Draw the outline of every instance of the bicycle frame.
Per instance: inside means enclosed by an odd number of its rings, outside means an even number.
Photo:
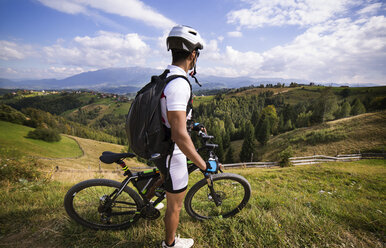
[[[122,182],[118,192],[114,191],[110,196],[110,197],[114,195],[110,203],[105,205],[106,209],[110,207],[116,200],[122,192],[127,185],[131,182],[143,200],[145,205],[149,205],[156,206],[167,197],[164,191],[154,202],[150,202],[150,200],[146,197],[146,193],[140,190],[135,179],[142,178],[154,178],[159,176],[160,172],[157,168],[151,169],[144,171],[133,173],[130,170],[122,159],[119,159],[116,163],[121,166],[122,170],[125,171],[123,175],[127,177],[122,181]],[[204,133],[200,131],[198,134],[203,140],[204,146],[200,147],[197,151],[205,150],[209,152],[209,158],[217,161],[218,164],[218,158],[214,152],[214,149],[219,146],[216,144],[209,143],[209,140],[213,138],[213,136],[209,136]],[[221,201],[215,192],[213,185],[212,173],[205,175],[207,180],[211,195],[217,207],[221,205]],[[188,167],[188,173],[189,175],[193,172],[199,168],[191,161],[187,161]],[[219,172],[222,172],[221,168]]]
[[[156,168],[144,171],[136,172],[132,172],[122,159],[136,156],[131,153],[116,153],[105,151],[100,157],[101,161],[108,164],[117,163],[122,167],[124,178],[122,182],[106,179],[92,179],[81,182],[73,186],[67,193],[64,200],[65,208],[70,217],[80,224],[93,229],[112,230],[127,228],[134,222],[141,218],[152,220],[157,219],[160,215],[160,211],[155,207],[166,198],[166,193],[162,184],[160,171]],[[204,178],[195,183],[187,192],[184,202],[187,213],[194,218],[201,220],[207,219],[218,216],[227,218],[236,214],[245,206],[249,199],[250,195],[250,186],[247,180],[241,176],[229,173],[217,174],[217,170],[211,173],[207,172],[203,173]],[[206,153],[204,157],[210,162],[218,159],[213,150],[218,146],[208,142],[213,136],[201,135],[204,146],[197,150],[205,149]],[[99,204],[94,200],[90,199],[87,194],[90,190],[99,191],[100,188],[102,193],[96,195],[99,199]],[[187,161],[188,171],[189,175],[199,168],[191,161]],[[242,197],[234,202],[228,199],[238,195],[239,190],[241,190]],[[79,206],[83,206],[91,211],[97,211],[99,218],[94,215],[90,215],[88,210],[82,211],[83,207]],[[214,207],[214,215],[206,211]],[[237,184],[237,188],[227,186],[227,182],[232,185]],[[203,210],[201,200],[205,201]],[[131,182],[134,187],[128,186]],[[152,159],[160,157],[159,154]],[[150,201],[154,197],[155,202]],[[197,200],[201,203],[195,204]],[[222,172],[221,167],[218,171]],[[83,205],[88,202],[89,204]],[[119,218],[113,218],[115,216]]]

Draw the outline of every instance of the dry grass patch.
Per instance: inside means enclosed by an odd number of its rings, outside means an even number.
[[[99,161],[99,157],[103,151],[110,151],[119,153],[126,151],[126,147],[121,145],[81,138],[73,136],[69,136],[77,141],[83,152],[83,156],[77,158],[55,159],[38,159],[38,163],[44,168],[46,175],[54,180],[71,182],[75,182],[91,178],[102,177],[114,179],[121,178],[122,173],[118,165],[114,164],[105,164]],[[126,159],[126,162],[129,167],[145,167],[145,165],[133,159]],[[103,171],[103,173],[98,173],[99,169]],[[118,170],[120,173],[113,172]]]
[[[357,153],[362,151],[386,146],[386,129],[383,127],[386,122],[386,111],[381,112],[367,113],[362,115],[346,118],[307,128],[301,128],[273,137],[268,143],[267,147],[260,147],[256,150],[260,150],[262,155],[262,160],[274,161],[278,159],[277,155],[288,146],[292,146],[295,152],[294,156],[327,155],[334,156],[338,154],[342,154]],[[310,136],[318,133],[335,135],[336,140],[329,141],[310,144]]]

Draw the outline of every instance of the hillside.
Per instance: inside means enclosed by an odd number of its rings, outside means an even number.
[[[110,151],[118,153],[127,151],[127,148],[123,146],[114,144],[86,139],[73,136],[71,138],[77,142],[82,149],[83,153],[83,156],[76,158],[67,158],[51,160],[42,158],[37,160],[37,162],[43,169],[46,173],[50,173],[57,166],[59,170],[51,175],[54,180],[70,182],[77,182],[98,176],[99,169],[103,170],[103,177],[106,178],[116,179],[120,180],[123,174],[121,168],[116,164],[105,164],[99,161],[99,157],[103,151]],[[136,159],[125,159],[126,162],[129,167],[147,167],[143,163],[139,163]],[[112,172],[116,170],[116,173]]]
[[[66,136],[62,135],[62,139],[58,142],[48,142],[34,139],[26,138],[28,132],[35,129],[28,127],[3,121],[0,120],[0,147],[4,149],[13,149],[17,150],[23,154],[29,156],[37,157],[56,158],[67,158],[69,157],[74,158],[78,157],[82,155],[82,151],[75,140]]]
[[[29,131],[33,130],[33,128],[28,127],[3,121],[0,121],[0,149],[4,149],[7,151],[14,151],[26,157],[33,157],[36,161],[36,165],[43,171],[45,175],[49,175],[54,171],[52,178],[56,180],[76,182],[81,180],[95,177],[96,173],[100,169],[106,172],[104,177],[116,178],[120,178],[122,173],[119,166],[115,164],[104,164],[99,161],[99,157],[103,151],[122,152],[126,152],[127,148],[125,146],[76,137],[77,136],[61,135],[62,139],[58,142],[47,142],[40,140],[30,139],[25,137]],[[135,159],[126,159],[128,167],[146,167],[146,165],[140,163]],[[119,173],[112,173],[114,169]]]
[[[268,161],[278,161],[278,154],[288,146],[292,146],[294,152],[294,156],[312,155],[316,154],[331,155],[355,153],[372,150],[384,150],[386,147],[386,131],[385,127],[386,119],[386,110],[381,112],[369,113],[328,122],[316,126],[296,129],[273,137],[268,143],[266,147],[261,146],[257,147],[257,153],[261,156],[261,160]]]

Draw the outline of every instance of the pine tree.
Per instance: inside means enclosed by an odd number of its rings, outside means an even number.
[[[271,128],[270,121],[268,118],[265,118],[262,122],[262,124],[258,132],[257,133],[257,138],[259,142],[263,145],[266,145],[268,141],[270,136],[270,132]]]
[[[279,125],[278,123],[279,128],[279,132],[284,132],[286,131],[284,127],[284,118],[283,113],[281,113],[279,119]]]
[[[344,118],[350,116],[351,108],[350,104],[346,101],[345,101],[342,106],[341,109],[341,118]]]
[[[226,132],[223,137],[223,145],[224,149],[227,149],[230,145],[230,136],[229,132]]]
[[[284,130],[287,131],[294,129],[293,128],[293,126],[291,120],[289,120],[291,119],[287,120],[284,126]]]
[[[366,108],[365,107],[362,103],[359,98],[356,98],[353,103],[351,110],[351,115],[357,115],[362,114],[366,112]]]
[[[225,163],[234,163],[234,157],[233,159],[234,154],[233,156],[234,152],[232,146],[229,146],[229,148],[226,154]]]
[[[246,162],[251,160],[251,158],[252,154],[256,154],[254,152],[255,148],[254,139],[254,130],[253,126],[249,120],[246,124],[246,129],[244,139],[244,141],[242,145],[242,149],[240,153],[240,161],[242,162]],[[257,156],[255,155],[254,155],[255,157]]]
[[[329,120],[333,120],[335,117],[334,115],[339,106],[338,106],[336,97],[331,88],[326,88],[322,93],[320,97],[314,102],[313,106],[313,110],[312,121],[316,123],[321,123]]]

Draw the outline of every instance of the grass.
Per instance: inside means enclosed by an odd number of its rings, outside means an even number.
[[[338,154],[348,154],[357,153],[364,150],[369,150],[376,148],[384,149],[386,145],[386,134],[384,126],[386,119],[386,110],[381,112],[369,113],[328,122],[318,125],[306,128],[300,128],[276,136],[271,138],[265,147],[261,146],[257,148],[258,157],[263,161],[277,161],[279,153],[287,147],[291,145],[294,149],[294,156],[308,156],[316,154],[321,155],[329,155],[334,156]],[[231,142],[237,149],[237,142]]]
[[[77,157],[82,155],[82,152],[78,145],[76,141],[63,135],[61,141],[57,142],[47,142],[40,140],[26,138],[28,132],[35,129],[24,126],[2,121],[0,121],[0,147],[14,148],[27,155],[38,157],[60,158],[69,157]]]
[[[183,209],[178,232],[184,237],[192,237],[195,241],[195,247],[383,247],[385,241],[386,221],[385,213],[386,195],[386,160],[364,160],[356,162],[337,163],[270,169],[238,169],[229,171],[243,175],[252,185],[252,197],[246,208],[234,218],[203,221],[192,220]],[[82,227],[68,219],[63,208],[63,198],[65,193],[72,184],[67,183],[34,181],[28,182],[23,181],[13,184],[1,181],[0,200],[0,220],[1,228],[0,244],[4,247],[158,247],[163,237],[163,223],[162,218],[152,221],[141,220],[130,229],[121,231],[93,231]],[[190,186],[201,177],[199,173],[194,173],[190,179]]]

